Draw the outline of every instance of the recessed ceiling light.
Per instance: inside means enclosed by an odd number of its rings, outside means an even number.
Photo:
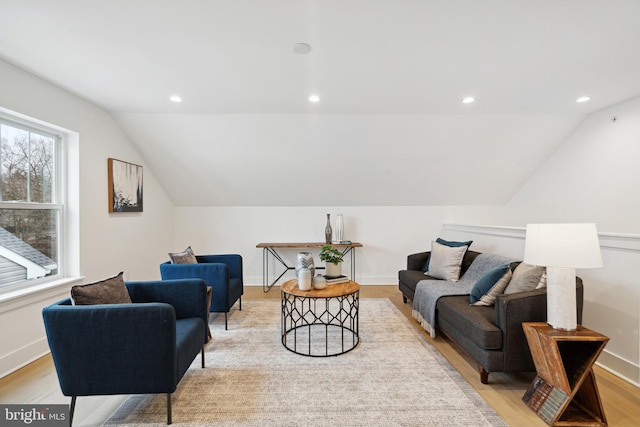
[[[173,95],[169,97],[170,101],[175,102],[173,103],[178,103],[182,102],[181,96]]]
[[[320,101],[320,97],[317,95],[310,95],[308,99],[309,99],[310,102],[316,103]]]
[[[309,44],[305,43],[296,43],[293,45],[293,49],[294,53],[302,55],[307,54],[311,51],[311,47]]]
[[[588,96],[582,96],[578,98],[577,98],[575,102],[580,103],[586,102],[590,100],[591,98]]]
[[[475,100],[475,98],[471,96],[466,96],[462,101],[462,103],[466,104],[473,103]]]

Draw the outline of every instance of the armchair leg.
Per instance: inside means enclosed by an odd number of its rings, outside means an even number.
[[[171,403],[172,405],[171,398],[171,393],[167,393],[167,423],[168,425],[172,424],[172,408]]]
[[[239,300],[239,311],[243,310],[242,309],[242,298],[240,295]]]
[[[225,319],[225,330],[229,329],[228,328],[227,312],[224,313]]]
[[[201,352],[201,364],[202,368],[205,368],[205,348],[203,345]]]
[[[75,408],[76,400],[77,396],[72,396],[70,407],[69,420],[69,427],[73,426],[72,425]]]

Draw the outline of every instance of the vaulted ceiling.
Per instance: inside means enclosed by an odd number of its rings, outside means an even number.
[[[496,0],[205,0],[114,0],[97,2],[77,0],[0,0],[0,57],[101,106],[111,112],[139,150],[145,162],[178,206],[258,205],[428,205],[505,203],[589,113],[640,95],[640,0],[552,0],[530,1]],[[309,43],[310,53],[294,54],[294,43]],[[180,95],[182,103],[169,102],[169,95]],[[584,104],[574,101],[585,94],[592,98]],[[310,94],[318,94],[320,102],[308,102]],[[472,104],[461,103],[466,96],[476,97]]]

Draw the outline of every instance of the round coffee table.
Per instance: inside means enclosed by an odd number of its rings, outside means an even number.
[[[358,317],[359,301],[359,284],[352,281],[338,284],[328,285],[323,290],[315,290],[303,291],[298,288],[297,280],[293,279],[281,284],[282,330],[282,344],[289,350],[297,354],[315,357],[337,356],[353,350],[359,342],[359,321]]]

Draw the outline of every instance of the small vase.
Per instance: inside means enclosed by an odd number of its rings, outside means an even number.
[[[311,290],[312,282],[312,277],[311,273],[309,269],[303,267],[297,272],[297,276],[298,286],[300,290],[305,291]]]
[[[325,243],[327,244],[331,244],[332,242],[332,229],[330,221],[330,215],[328,212],[327,216],[327,220],[325,230]]]
[[[306,268],[310,270],[312,277],[315,275],[315,266],[314,262],[313,257],[310,252],[300,252],[297,256],[296,269],[295,267],[296,273],[296,277],[297,277],[299,270],[303,268]]]
[[[339,243],[343,241],[344,239],[344,224],[343,215],[339,213],[336,217],[336,239]]]
[[[324,276],[320,274],[317,274],[313,279],[313,285],[314,289],[320,290],[325,288],[326,286],[326,280]]]

